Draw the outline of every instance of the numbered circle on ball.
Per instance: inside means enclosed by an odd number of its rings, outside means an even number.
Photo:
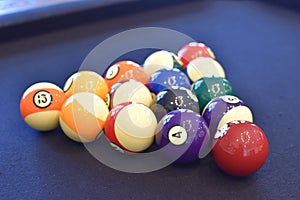
[[[221,97],[224,102],[232,104],[235,104],[240,102],[240,99],[234,96],[230,95],[226,95]]]
[[[175,126],[171,128],[168,133],[168,138],[171,143],[175,145],[181,145],[185,143],[188,137],[188,135],[185,129],[181,126]]]
[[[105,100],[105,104],[107,105],[108,108],[110,106],[111,98],[110,99],[110,94],[108,94],[110,93],[106,94]]]
[[[40,108],[46,108],[50,106],[52,102],[52,97],[51,93],[48,92],[43,90],[44,91],[39,91],[34,95],[33,100],[35,105]]]
[[[118,65],[114,65],[112,66],[111,66],[108,70],[106,74],[106,79],[110,80],[117,76],[117,75],[119,71],[119,66]]]

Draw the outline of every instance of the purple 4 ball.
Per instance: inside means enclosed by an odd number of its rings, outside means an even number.
[[[156,142],[160,150],[167,158],[180,163],[188,163],[196,160],[203,157],[202,152],[207,152],[206,148],[207,148],[206,144],[210,136],[208,127],[206,122],[202,116],[195,112],[187,109],[179,109],[170,112],[161,119],[157,128],[156,133]]]

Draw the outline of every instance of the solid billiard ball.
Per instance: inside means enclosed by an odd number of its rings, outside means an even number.
[[[234,95],[234,92],[232,87],[230,83],[227,79],[218,77],[203,77],[195,82],[192,86],[192,90],[196,95],[198,99],[199,106],[201,111],[204,109],[208,102],[215,98],[219,96],[228,95]]]
[[[184,69],[186,67],[188,63],[195,59],[199,57],[207,57],[215,59],[215,55],[214,54],[209,47],[202,43],[192,42],[191,42],[180,49],[177,54],[179,59],[182,61]]]
[[[69,97],[62,106],[59,119],[60,125],[64,133],[71,139],[78,142],[90,142],[94,141],[97,137],[101,135],[105,124],[106,119],[108,115],[109,111],[104,101],[100,97],[95,94],[86,92],[80,92],[82,93],[77,93]]]
[[[145,69],[146,73],[150,76],[155,72],[161,69],[169,69],[176,68],[180,70],[183,70],[182,63],[179,59],[176,54],[163,50],[159,50],[161,51],[157,51],[149,55],[144,62],[143,68]]]
[[[121,103],[130,101],[135,102],[141,103],[149,107],[151,106],[153,101],[153,97],[151,93],[147,87],[145,85],[138,81],[132,79],[130,80],[122,83],[120,82],[113,85],[110,91],[110,108],[114,108],[116,106]]]
[[[188,163],[196,160],[203,157],[202,153],[205,148],[210,136],[209,130],[206,122],[202,116],[195,112],[187,109],[178,109],[170,112],[161,119],[157,127],[156,132],[156,142],[158,146],[159,150],[166,158],[179,163]]]
[[[267,138],[265,134],[261,128],[254,124],[250,122],[246,121],[234,121],[224,125],[217,133],[214,137],[217,141],[214,146],[212,152],[215,161],[220,168],[225,172],[231,175],[236,176],[247,176],[252,174],[259,170],[262,167],[266,160],[268,155],[268,143]]]
[[[125,102],[118,105],[109,112],[105,126],[105,134],[111,145],[115,148],[121,149],[127,152],[141,152],[147,149],[153,143],[154,139],[155,130],[157,125],[157,121],[153,113],[149,108],[144,105],[139,103],[129,102]]]
[[[241,100],[238,97],[230,95],[226,95],[218,97],[217,97],[211,100],[206,106],[203,111],[202,115],[208,123],[211,134],[215,134],[223,125],[232,121],[239,120],[243,120],[252,122],[253,118],[252,113],[249,107]]]
[[[75,73],[67,79],[63,89],[65,93],[67,98],[76,93],[85,92],[93,93],[99,96],[101,99],[105,100],[107,95],[109,91],[109,89],[105,81],[102,76],[100,76],[97,72],[85,70],[87,71],[80,71]]]
[[[58,125],[59,113],[62,105],[66,99],[63,90],[56,85],[52,83],[46,82],[41,82],[32,85],[24,92],[21,98],[20,103],[20,111],[23,118],[28,125],[37,130],[42,131],[49,131],[55,129]]]
[[[132,61],[126,60],[122,61],[120,61],[114,64],[107,69],[105,73],[104,78],[109,88],[111,88],[115,83],[120,82],[124,82],[128,80],[133,79],[143,83],[144,84],[148,83],[149,77],[144,70],[140,65]]]
[[[189,63],[186,68],[185,71],[187,75],[193,83],[203,77],[220,77],[225,78],[225,73],[223,67],[220,65],[221,64],[212,58],[206,57],[199,57],[189,62]]]
[[[184,87],[188,89],[190,89],[190,83],[188,77],[181,71],[177,69],[173,68],[174,69],[162,69],[157,71],[150,76],[150,79],[148,83],[147,82],[147,86],[150,90],[152,92],[155,94],[156,94],[163,90],[173,86],[177,86]]]
[[[157,94],[156,102],[155,104],[151,106],[151,110],[153,111],[157,118],[159,120],[170,111],[178,109],[188,109],[193,111],[199,114],[199,110],[198,99],[192,91],[183,87],[173,86],[173,87],[165,89]]]

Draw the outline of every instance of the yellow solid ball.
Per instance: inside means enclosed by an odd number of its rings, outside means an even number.
[[[67,98],[74,94],[82,92],[87,92],[92,93],[98,95],[101,99],[105,100],[107,95],[109,91],[109,89],[106,82],[102,76],[100,76],[97,72],[85,70],[87,71],[81,71],[77,72],[68,78],[65,84],[63,89]]]

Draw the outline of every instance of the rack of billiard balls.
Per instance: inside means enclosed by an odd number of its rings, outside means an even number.
[[[245,176],[255,173],[266,161],[268,154],[268,142],[263,130],[253,123],[252,113],[248,106],[236,96],[229,81],[225,77],[224,70],[209,47],[202,43],[192,42],[181,48],[177,54],[163,50],[156,51],[147,57],[142,66],[132,61],[126,60],[118,62],[108,67],[103,76],[93,71],[81,71],[77,72],[67,79],[63,89],[50,82],[40,82],[29,87],[24,93],[20,102],[20,108],[21,114],[27,124],[38,131],[47,131],[55,129],[60,125],[63,132],[74,141],[86,143],[95,141],[104,132],[108,142],[115,148],[125,152],[141,153],[148,150],[154,142],[159,149],[169,146],[164,152],[166,159],[172,159],[176,162],[183,163],[189,163],[205,156],[211,151],[217,164],[223,171],[236,176]]]

